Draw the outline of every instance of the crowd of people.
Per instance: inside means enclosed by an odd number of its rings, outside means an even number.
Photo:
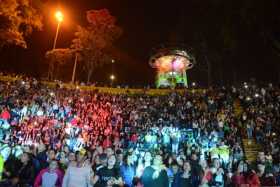
[[[280,97],[279,88],[270,84],[262,87],[258,86],[253,83],[247,83],[238,87],[218,88],[197,92],[188,90],[183,95],[175,92],[167,95],[160,96],[100,93],[97,91],[69,90],[59,86],[55,88],[49,88],[34,79],[26,79],[13,82],[0,82],[0,186],[23,187],[108,187],[126,186],[131,187],[218,187],[231,186],[235,187],[245,185],[252,187],[263,186],[280,186],[280,142],[278,138],[280,131],[280,113],[279,109]],[[256,162],[248,163],[242,147],[242,140],[244,138],[255,139],[262,146],[264,151],[259,153]],[[235,110],[239,106],[241,115]]]

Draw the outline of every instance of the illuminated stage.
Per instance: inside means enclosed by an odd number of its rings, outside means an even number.
[[[154,53],[151,57],[149,61],[150,65],[157,70],[156,85],[158,88],[161,87],[170,87],[174,88],[178,86],[188,87],[188,83],[187,78],[186,71],[194,66],[194,58],[188,54],[186,50],[184,48],[176,47],[172,47],[168,46],[170,47],[163,47],[156,49]]]

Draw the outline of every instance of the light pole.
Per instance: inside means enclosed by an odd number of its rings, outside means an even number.
[[[78,54],[76,51],[75,56],[75,60],[73,69],[72,74],[72,78],[71,81],[73,85],[75,80],[76,69],[78,58]]]
[[[57,40],[60,27],[61,22],[63,21],[64,17],[61,11],[57,11],[55,14],[55,17],[58,23],[57,26],[56,33],[53,46],[53,49],[57,48],[56,47]]]
[[[60,27],[60,25],[64,18],[64,16],[61,11],[56,11],[54,17],[55,15],[55,17],[57,21],[57,25],[56,34],[54,40],[53,47],[53,51],[56,47],[57,39],[58,39],[58,35]],[[52,78],[51,75],[53,71],[53,64],[49,63],[48,78],[48,79]]]

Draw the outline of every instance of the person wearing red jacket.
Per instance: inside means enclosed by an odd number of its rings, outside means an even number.
[[[260,180],[258,176],[253,170],[248,170],[250,171],[246,174],[245,175],[245,182],[248,187],[249,184],[249,187],[260,187],[261,185]]]
[[[62,186],[63,178],[63,173],[58,168],[58,164],[56,160],[52,160],[50,163],[48,168],[44,169],[41,170],[37,176],[34,183],[34,187],[41,187],[60,187]]]

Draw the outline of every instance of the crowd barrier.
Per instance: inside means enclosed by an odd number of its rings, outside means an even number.
[[[202,89],[144,89],[124,88],[120,88],[104,87],[88,86],[84,86],[67,83],[63,83],[59,85],[67,89],[78,89],[86,91],[97,91],[101,93],[118,94],[122,94],[135,95],[139,94],[154,95],[167,95],[171,93],[175,92],[179,94],[183,94],[187,92],[203,93],[206,90]],[[20,77],[4,76],[0,76],[0,81],[13,82],[13,81],[22,80],[22,78]],[[46,81],[41,81],[42,84],[47,86],[51,88],[55,88],[58,84],[59,83]]]

